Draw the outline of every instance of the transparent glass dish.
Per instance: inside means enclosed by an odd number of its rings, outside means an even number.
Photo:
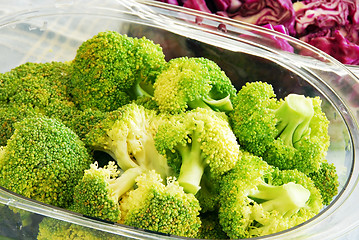
[[[259,239],[336,239],[359,226],[357,200],[359,196],[358,180],[359,172],[359,132],[357,120],[359,116],[359,97],[352,91],[358,84],[358,79],[348,68],[329,56],[293,38],[259,27],[153,1],[139,0],[137,1],[120,1],[114,6],[106,6],[78,5],[72,2],[23,12],[0,19],[0,72],[5,72],[25,62],[71,61],[76,54],[76,50],[81,43],[101,31],[112,30],[135,37],[145,36],[162,45],[167,59],[182,56],[203,56],[216,62],[227,74],[238,89],[246,82],[261,80],[273,85],[278,96],[282,97],[290,93],[304,94],[310,96],[320,96],[323,101],[323,109],[331,122],[329,130],[331,141],[327,160],[334,163],[337,168],[340,182],[339,192],[333,201],[314,218],[294,228]],[[33,222],[26,226],[7,222],[7,219],[0,220],[0,236],[16,239],[26,236],[36,238],[39,222],[46,217],[76,225],[86,231],[96,230],[108,235],[102,238],[139,239],[182,239],[178,237],[165,235],[136,229],[126,226],[96,220],[23,197],[0,187],[0,210],[8,214],[9,222],[14,209],[30,215]],[[282,50],[279,41],[289,45],[292,51]]]

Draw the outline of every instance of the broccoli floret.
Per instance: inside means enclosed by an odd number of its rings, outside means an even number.
[[[197,236],[199,228],[201,224],[199,216],[200,207],[198,202],[194,195],[185,193],[174,178],[168,178],[167,183],[163,183],[161,176],[154,171],[149,171],[139,176],[136,180],[137,188],[124,196],[120,203],[121,211],[123,215],[123,223],[134,227],[167,234],[188,237],[193,237]]]
[[[48,106],[49,103],[54,99],[70,100],[68,89],[68,83],[70,68],[69,64],[60,62],[36,63],[27,62],[1,75],[0,86],[1,90],[0,95],[0,101],[7,103],[25,104],[33,107],[42,109]]]
[[[159,127],[155,140],[156,146],[159,152],[166,156],[168,163],[178,175],[178,181],[185,191],[191,193],[196,194],[200,188],[200,184],[205,168],[208,166],[212,174],[218,176],[228,171],[234,167],[241,153],[235,136],[232,131],[225,113],[201,108],[170,116],[169,120],[164,123]]]
[[[318,170],[320,165],[324,160],[329,146],[329,139],[328,128],[329,122],[321,109],[321,101],[319,97],[306,97],[302,95],[290,94],[283,99],[276,99],[276,96],[271,85],[263,82],[248,83],[238,91],[236,99],[233,100],[234,110],[229,115],[232,128],[238,139],[239,144],[246,150],[261,157],[270,164],[281,169],[297,169],[307,174],[314,171]]]
[[[72,62],[73,71],[72,76],[72,93],[74,98],[74,102],[82,109],[91,108],[96,108],[102,111],[110,111],[129,103],[131,99],[135,99],[139,96],[146,94],[146,91],[152,92],[152,85],[156,76],[161,70],[166,62],[161,47],[150,40],[143,38],[139,39],[129,37],[113,31],[101,32],[81,44],[77,51],[75,58]]]
[[[143,170],[138,167],[136,168],[131,168],[126,171],[121,173],[113,161],[111,161],[104,167],[99,169],[97,162],[91,165],[90,169],[86,170],[83,177],[75,187],[74,190],[74,203],[71,207],[71,210],[89,216],[94,217],[108,221],[116,222],[120,222],[121,216],[121,212],[119,204],[121,196],[134,187],[136,177],[140,175]]]
[[[32,118],[26,118],[15,124],[15,131],[11,138],[7,141],[7,146],[0,148],[0,184],[1,186],[26,197],[59,207],[67,207],[72,203],[73,189],[75,185],[83,175],[83,171],[88,168],[92,160],[86,148],[75,133],[57,120],[44,117],[36,117]]]
[[[337,195],[338,191],[339,183],[335,165],[326,161],[324,162],[323,162],[318,170],[314,172],[309,173],[308,175],[313,181],[315,185],[319,190],[322,196],[324,205],[329,205],[333,198],[333,197]]]
[[[63,239],[70,240],[101,240],[105,239],[110,240],[121,239],[121,237],[117,236],[111,234],[106,232],[85,227],[71,223],[51,218],[45,217],[39,225],[39,229],[37,237],[37,240],[65,240]]]
[[[248,153],[244,153],[241,159],[233,169],[223,176],[221,181],[219,219],[224,231],[231,238],[247,238],[261,236],[278,232],[295,226],[309,219],[317,214],[323,206],[321,196],[311,179],[303,173],[296,170],[280,170],[269,165],[259,157]]]
[[[107,152],[114,158],[122,170],[126,170],[135,167],[139,167],[146,169],[154,170],[160,174],[164,178],[170,175],[171,170],[167,163],[166,158],[159,153],[155,146],[154,137],[156,134],[158,126],[163,122],[162,117],[152,110],[147,109],[134,103],[131,103],[124,106],[115,111],[109,113],[107,117],[101,121],[87,134],[86,143],[93,149]]]
[[[154,97],[159,106],[159,109],[163,112],[178,113],[197,108],[198,107],[226,112],[233,110],[231,99],[235,96],[236,91],[230,80],[215,62],[205,58],[195,58],[181,57],[170,60],[167,64],[166,68],[158,76],[154,85]]]

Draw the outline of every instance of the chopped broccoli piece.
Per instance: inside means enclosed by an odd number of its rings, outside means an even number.
[[[199,216],[200,207],[198,201],[193,194],[186,194],[174,178],[168,178],[165,185],[161,176],[154,171],[149,171],[139,176],[136,180],[137,187],[135,190],[128,192],[128,195],[124,196],[120,203],[121,211],[123,215],[123,223],[134,227],[167,234],[188,237],[195,237],[201,224]]]
[[[7,141],[7,145],[0,149],[0,184],[1,186],[24,196],[52,205],[66,208],[72,203],[73,197],[73,189],[78,180],[82,177],[84,169],[87,169],[92,161],[88,151],[75,133],[57,120],[44,117],[35,117],[33,118],[26,118],[15,124],[15,131],[11,138]]]
[[[161,125],[158,130],[155,140],[156,146],[160,153],[165,154],[169,164],[178,175],[178,181],[185,191],[191,193],[196,194],[200,187],[200,183],[206,166],[208,166],[213,174],[218,176],[228,171],[234,167],[241,153],[236,138],[231,129],[227,117],[224,113],[202,108],[197,109],[172,116],[169,120]]]
[[[215,62],[205,58],[194,58],[182,57],[170,60],[167,64],[166,68],[158,76],[154,85],[154,97],[159,106],[159,109],[163,112],[178,113],[197,108],[198,107],[226,112],[233,110],[231,99],[235,96],[236,91],[230,80]]]
[[[233,101],[234,109],[229,115],[232,128],[238,139],[239,144],[246,150],[261,157],[270,164],[281,169],[297,169],[307,174],[314,171],[318,170],[320,165],[325,159],[329,144],[329,139],[328,128],[329,122],[325,115],[321,109],[321,101],[319,97],[306,97],[302,95],[290,94],[283,100],[277,100],[271,85],[263,82],[248,83],[238,91],[236,99]]]
[[[144,171],[139,168],[131,168],[122,173],[121,174],[114,162],[110,161],[104,168],[99,168],[97,162],[91,165],[90,169],[86,170],[83,177],[74,188],[74,203],[71,207],[71,210],[89,216],[94,217],[108,221],[116,222],[120,222],[121,218],[121,212],[119,204],[121,196],[134,187],[136,177]]]
[[[28,62],[17,67],[8,72],[0,75],[0,87],[3,91],[0,91],[0,101],[7,103],[23,104],[42,109],[48,106],[48,105],[53,99],[70,100],[68,89],[68,81],[70,68],[69,64],[60,62],[38,63],[34,63]]]
[[[309,219],[318,213],[323,206],[321,196],[311,179],[303,173],[296,170],[279,170],[270,166],[259,157],[248,153],[244,153],[242,159],[238,162],[237,166],[222,177],[221,184],[221,193],[219,213],[219,220],[224,232],[226,232],[230,238],[246,238],[262,236],[285,230],[295,226]]]
[[[106,118],[98,123],[89,133],[86,139],[86,143],[93,149],[107,152],[114,158],[122,170],[126,170],[133,167],[140,167],[144,169],[155,170],[165,179],[170,174],[171,170],[167,163],[167,159],[156,150],[154,139],[158,127],[163,121],[162,117],[152,110],[147,109],[134,103],[126,105],[119,109],[108,114]]]
[[[145,95],[147,89],[152,89],[152,85],[156,76],[161,70],[166,62],[161,47],[150,40],[143,38],[139,39],[129,37],[113,31],[107,31],[99,33],[90,39],[82,43],[78,49],[75,58],[72,62],[73,71],[71,84],[74,101],[81,109],[92,108],[96,108],[102,111],[110,111],[129,103],[131,99],[135,99],[139,96]]]
[[[324,205],[329,205],[330,203],[333,199],[338,193],[338,191],[339,183],[335,165],[326,161],[324,162],[323,162],[318,170],[314,172],[309,173],[308,175],[313,181],[315,185],[319,190],[322,196]]]

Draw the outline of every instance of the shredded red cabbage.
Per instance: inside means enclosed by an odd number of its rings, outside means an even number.
[[[255,0],[158,0],[160,1],[182,6],[235,19],[249,23],[266,27],[290,35],[308,43],[320,49],[329,54],[344,64],[359,65],[359,0]],[[277,39],[278,42],[277,47],[289,51],[293,48],[285,41]]]

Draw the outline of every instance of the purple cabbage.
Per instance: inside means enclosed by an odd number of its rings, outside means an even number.
[[[273,0],[157,0],[160,1],[182,6],[209,13],[213,13],[219,15],[253,24],[263,26],[290,35],[308,43],[326,52],[344,64],[359,65],[359,0]],[[278,48],[289,51],[292,47],[285,41],[276,38]]]
[[[352,65],[359,65],[359,16],[359,0],[333,0],[329,1],[325,0],[306,0],[301,2],[297,2],[293,4],[295,11],[296,20],[295,23],[296,37],[318,48],[332,56],[342,63]]]

